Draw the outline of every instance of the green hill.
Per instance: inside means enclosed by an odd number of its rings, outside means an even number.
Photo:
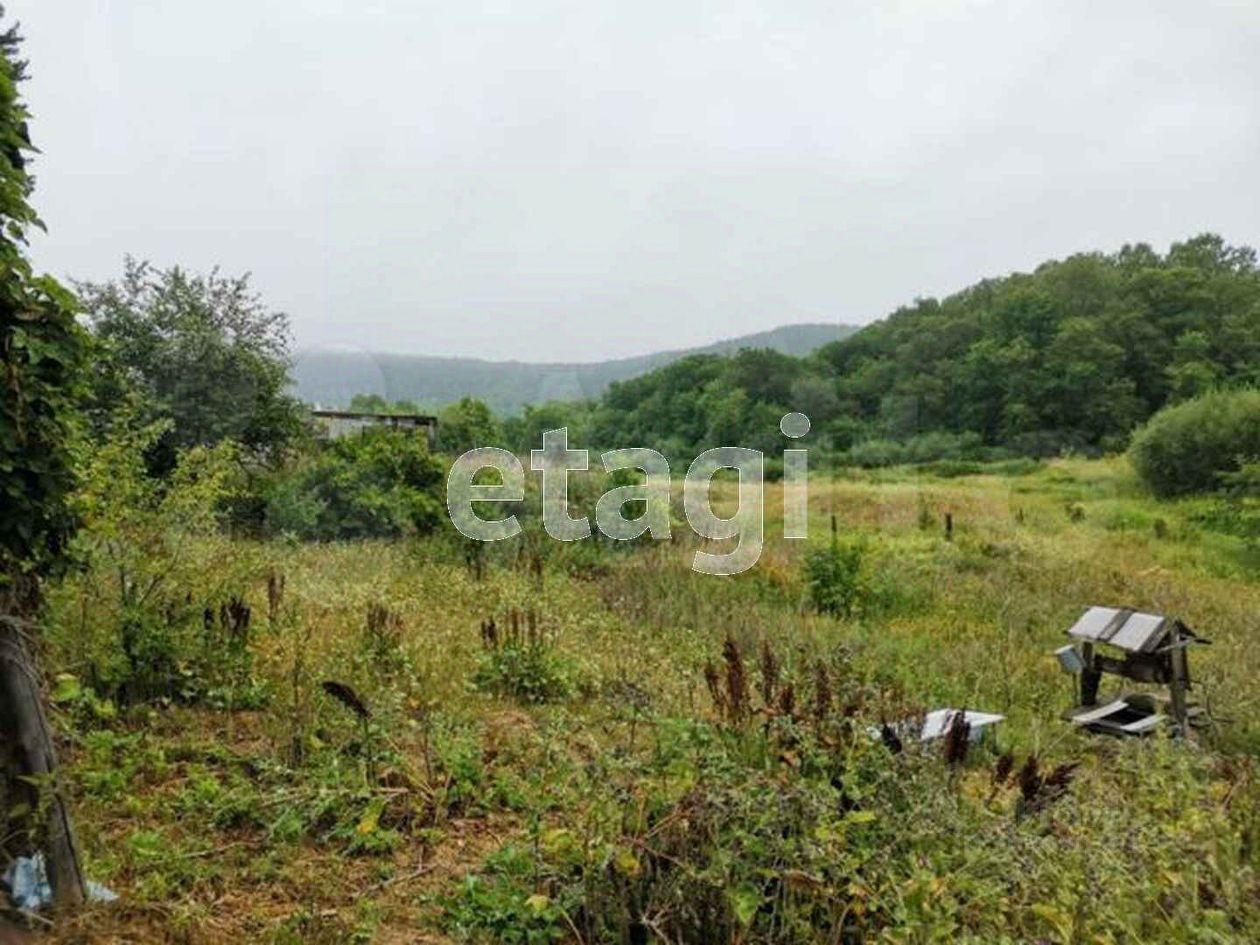
[[[587,427],[596,446],[629,443],[660,446],[679,458],[716,444],[742,444],[776,452],[784,446],[776,423],[786,410],[802,410],[814,423],[809,444],[848,452],[851,461],[874,465],[942,458],[970,459],[999,454],[1050,455],[1072,450],[1097,453],[1123,449],[1135,427],[1163,407],[1216,388],[1260,384],[1260,268],[1255,251],[1208,233],[1173,245],[1162,255],[1146,244],[1128,245],[1113,253],[1089,252],[1043,263],[1033,271],[985,279],[946,298],[921,298],[859,331],[798,358],[752,350],[729,359],[687,358],[613,385],[591,409]]]
[[[723,340],[698,348],[664,351],[642,356],[587,363],[533,363],[416,355],[310,350],[297,355],[292,373],[299,399],[327,406],[346,406],[355,394],[379,394],[389,401],[406,400],[434,409],[465,396],[478,397],[500,413],[517,413],[526,403],[597,398],[614,382],[633,378],[692,354],[730,354],[744,348],[767,348],[797,357],[852,334],[857,328],[836,324],[810,323],[783,326],[764,332]]]

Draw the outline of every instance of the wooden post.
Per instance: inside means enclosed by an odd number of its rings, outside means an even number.
[[[1180,733],[1183,736],[1189,736],[1187,693],[1189,682],[1188,662],[1186,650],[1190,640],[1182,634],[1182,627],[1179,620],[1174,626],[1171,636],[1172,649],[1170,653],[1171,679],[1169,684],[1171,713]]]
[[[46,852],[46,866],[55,904],[58,908],[78,905],[85,900],[85,885],[80,856],[69,813],[57,776],[56,758],[51,732],[43,706],[40,676],[27,636],[26,623],[9,614],[0,614],[0,750],[3,754],[9,795],[25,796],[32,812],[43,812],[46,820],[42,826]]]
[[[1082,642],[1081,655],[1084,666],[1080,675],[1079,683],[1080,687],[1080,706],[1097,706],[1097,696],[1101,681],[1101,671],[1098,667],[1095,657],[1095,647],[1093,641],[1087,640]]]
[[[952,512],[945,512],[945,537],[947,541],[952,541],[953,533],[953,521]]]

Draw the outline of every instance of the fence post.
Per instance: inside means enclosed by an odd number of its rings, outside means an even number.
[[[0,614],[0,745],[5,757],[6,798],[22,797],[30,803],[31,817],[41,813],[45,819],[41,835],[45,843],[46,865],[55,907],[76,906],[85,900],[85,885],[80,856],[64,794],[58,781],[55,748],[43,705],[41,680],[27,633],[28,624],[11,614]]]

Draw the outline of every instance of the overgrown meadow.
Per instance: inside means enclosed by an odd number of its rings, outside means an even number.
[[[215,510],[234,487],[221,449],[194,451],[159,495],[123,446],[98,460],[82,502],[77,569],[47,588],[46,658],[88,872],[121,896],[57,926],[58,941],[287,942],[1253,942],[1260,938],[1260,785],[1257,781],[1260,563],[1254,507],[1210,497],[1159,502],[1143,494],[1122,458],[813,473],[810,542],[782,539],[780,487],[767,484],[766,549],[756,569],[728,579],[694,573],[688,565],[697,546],[680,517],[672,542],[551,542],[528,517],[523,536],[487,548],[444,533],[406,540],[321,543],[233,536],[214,527]],[[1116,741],[1077,733],[1059,717],[1074,695],[1051,653],[1081,610],[1094,602],[1176,613],[1213,643],[1191,653],[1196,696],[1215,722],[1191,740]],[[995,744],[897,739],[890,724],[945,705],[1004,713]]]

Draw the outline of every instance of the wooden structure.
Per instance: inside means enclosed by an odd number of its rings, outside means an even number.
[[[1074,642],[1055,652],[1063,668],[1076,676],[1078,705],[1065,715],[1073,723],[1093,731],[1125,736],[1144,735],[1170,719],[1178,732],[1184,734],[1201,712],[1188,701],[1191,684],[1187,652],[1191,645],[1207,643],[1177,618],[1120,608],[1095,606],[1089,608],[1067,632]],[[1098,697],[1103,674],[1115,675],[1133,682],[1166,687],[1167,696],[1138,691],[1124,692],[1110,702],[1100,706]]]
[[[310,413],[321,436],[331,439],[354,434],[375,427],[382,427],[419,432],[424,432],[430,449],[435,449],[437,444],[437,420],[436,416],[417,414],[392,414],[326,409],[312,409]]]
[[[8,611],[9,595],[0,594],[0,814],[13,819],[15,808],[29,812],[20,820],[33,821],[35,836],[7,836],[1,846],[6,854],[43,848],[47,854],[47,870],[55,904],[60,907],[74,906],[84,901],[86,890],[80,855],[65,797],[57,776],[57,763],[51,728],[44,711],[41,678],[28,636],[29,624]]]

